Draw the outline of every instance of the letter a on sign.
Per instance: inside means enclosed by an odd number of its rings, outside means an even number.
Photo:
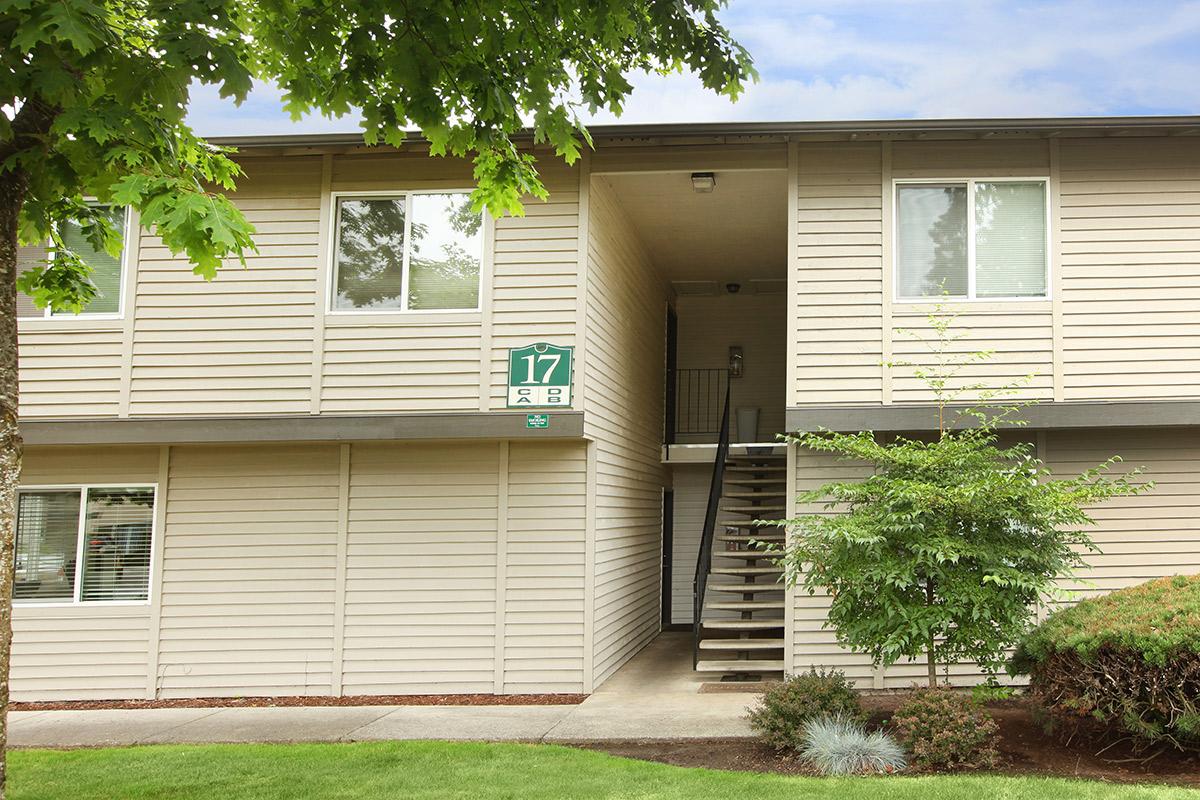
[[[535,343],[522,348],[510,348],[508,370],[508,397],[507,404],[509,408],[569,407],[571,403],[572,358],[573,348],[556,346],[546,343]]]

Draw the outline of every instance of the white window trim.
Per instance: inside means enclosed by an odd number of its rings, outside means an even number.
[[[326,303],[326,314],[339,317],[374,316],[469,314],[481,312],[483,303],[483,271],[488,265],[485,253],[488,243],[486,220],[481,228],[481,240],[479,289],[476,307],[470,308],[427,309],[409,309],[408,303],[410,268],[410,234],[412,222],[412,196],[424,194],[470,194],[475,190],[470,187],[449,187],[443,188],[399,189],[392,191],[371,190],[367,191],[339,191],[330,193],[330,229],[325,257],[329,276]],[[339,202],[342,198],[375,199],[396,199],[401,197],[405,199],[404,251],[402,269],[401,308],[340,309],[335,307],[338,276],[336,258],[339,236]]]
[[[81,491],[81,498],[77,537],[76,565],[73,587],[73,597],[69,600],[64,599],[46,600],[13,599],[13,606],[37,608],[88,607],[143,607],[151,605],[155,582],[154,566],[156,562],[158,537],[156,527],[158,516],[159,488],[157,483],[126,482],[118,483],[56,484],[22,485],[18,487],[18,507],[20,494],[47,491]],[[152,489],[155,495],[151,508],[151,541],[147,588],[147,598],[143,600],[119,600],[85,601],[81,599],[83,559],[83,548],[86,538],[85,533],[88,489],[113,489],[111,488]]]
[[[897,178],[891,181],[892,218],[891,222],[893,303],[913,305],[941,302],[966,303],[1041,303],[1052,300],[1053,249],[1052,242],[1051,182],[1048,176],[1036,176],[1018,177],[1008,176],[994,177],[971,177]],[[981,183],[1041,183],[1044,191],[1045,234],[1046,238],[1045,293],[1037,296],[998,296],[976,297],[975,232],[975,185]],[[927,296],[911,297],[900,294],[899,202],[898,191],[903,185],[966,184],[968,192],[968,232],[967,241],[968,295]]]
[[[129,237],[134,234],[131,229],[132,219],[132,210],[130,206],[123,206],[124,214],[124,230],[120,260],[121,269],[117,313],[90,314],[85,312],[77,314],[66,312],[53,313],[49,305],[44,309],[42,315],[19,317],[28,320],[51,319],[56,320],[119,321],[124,319],[126,289],[130,269],[129,258],[130,254]],[[114,206],[118,204],[87,201],[90,206]],[[54,252],[49,252],[48,261],[53,264]]]

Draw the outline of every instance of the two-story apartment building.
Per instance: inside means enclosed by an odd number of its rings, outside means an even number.
[[[206,284],[123,209],[112,209],[128,233],[121,260],[92,257],[101,297],[78,317],[43,313],[24,302],[20,323],[22,427],[27,446],[18,526],[13,691],[15,699],[158,698],[201,696],[591,692],[667,625],[693,625],[693,579],[705,578],[699,668],[714,675],[838,666],[863,687],[906,685],[923,666],[878,669],[839,648],[824,625],[824,599],[782,589],[773,565],[747,552],[748,520],[794,512],[796,492],[857,468],[772,443],[779,432],[815,429],[922,431],[934,425],[928,395],[907,370],[885,365],[924,357],[912,338],[939,297],[959,315],[964,350],[995,349],[968,377],[998,384],[1028,374],[1029,435],[1051,467],[1068,473],[1116,454],[1149,468],[1158,490],[1097,509],[1099,546],[1082,591],[1104,591],[1200,566],[1200,117],[634,126],[593,128],[597,148],[574,167],[541,158],[549,201],[528,201],[524,218],[470,215],[470,165],[428,155],[418,140],[400,149],[364,147],[356,135],[233,139],[246,174],[233,198],[257,227],[258,253]],[[731,431],[713,539],[701,546],[726,393]],[[965,683],[977,675],[965,664],[950,677]]]

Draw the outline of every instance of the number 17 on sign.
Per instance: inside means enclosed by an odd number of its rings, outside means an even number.
[[[545,343],[538,343],[520,348],[514,348],[509,350],[508,403],[509,408],[569,407],[571,402],[572,348],[555,346]]]

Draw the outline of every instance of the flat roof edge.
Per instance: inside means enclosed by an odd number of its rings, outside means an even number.
[[[705,122],[589,125],[588,130],[594,138],[612,138],[670,136],[755,136],[805,134],[868,134],[938,132],[981,132],[1002,130],[1029,131],[1131,129],[1200,128],[1200,115],[1173,116],[1096,116],[1092,117],[970,118],[761,122]],[[283,145],[296,146],[362,145],[364,141],[361,132],[343,133],[281,134],[204,137],[216,145],[250,148]],[[410,131],[408,136],[410,142],[425,142],[419,132]],[[531,132],[525,129],[520,137],[531,137]]]

